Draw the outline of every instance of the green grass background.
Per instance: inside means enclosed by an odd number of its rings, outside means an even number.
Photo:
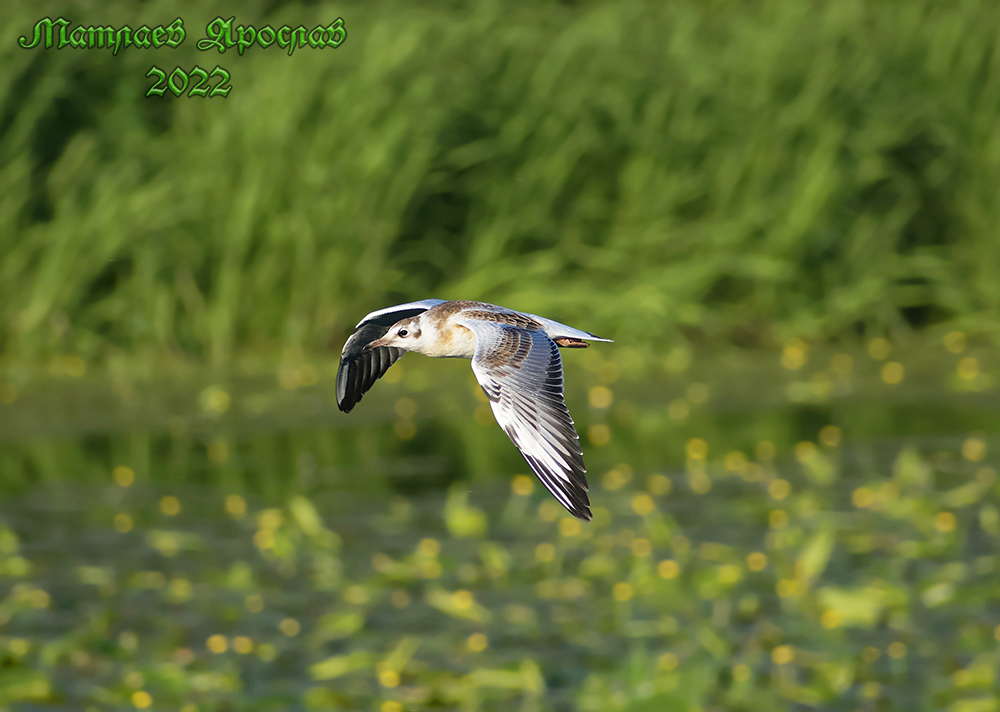
[[[801,336],[824,340],[899,332],[947,320],[993,335],[1000,298],[997,182],[1000,178],[1000,64],[995,35],[1000,9],[991,2],[837,2],[797,3],[698,2],[242,4],[237,11],[222,3],[9,4],[2,12],[0,99],[0,339],[6,359],[27,362],[68,352],[97,363],[113,354],[188,358],[222,367],[242,352],[326,348],[373,307],[424,296],[488,300],[570,321],[649,351],[681,338],[748,345]],[[189,36],[178,50],[23,50],[15,41],[45,15],[83,24],[165,24],[182,16]],[[237,24],[313,25],[343,16],[349,37],[338,50],[200,52],[194,48],[210,19],[235,13]],[[191,66],[229,69],[234,89],[227,99],[145,98],[148,67]]]

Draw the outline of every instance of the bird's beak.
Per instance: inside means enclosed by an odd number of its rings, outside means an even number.
[[[385,338],[381,338],[371,342],[364,347],[364,350],[369,350],[375,348],[386,346],[389,345]]]

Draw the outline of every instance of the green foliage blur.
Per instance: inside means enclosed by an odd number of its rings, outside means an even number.
[[[32,361],[65,352],[99,363],[114,355],[185,359],[225,367],[241,352],[327,348],[373,307],[426,296],[482,299],[564,320],[648,350],[679,339],[755,346],[795,336],[826,340],[894,333],[947,320],[993,335],[1000,301],[998,222],[1000,56],[995,49],[1000,7],[985,0],[870,3],[846,0],[807,3],[669,2],[242,3],[155,2],[6,4],[0,12],[0,104],[0,344],[7,359]],[[166,25],[181,16],[189,36],[177,50],[23,50],[16,45],[39,18],[62,14],[75,24]],[[235,14],[237,24],[312,26],[343,16],[349,37],[339,49],[202,52],[194,47],[212,18]],[[149,66],[191,68],[226,67],[233,87],[228,99],[146,98]]]
[[[980,712],[997,711],[1000,502],[995,456],[982,438],[936,443],[936,452],[845,444],[840,428],[825,425],[816,438],[796,445],[793,458],[765,440],[750,452],[723,450],[697,437],[688,441],[686,468],[668,474],[623,462],[591,477],[595,520],[584,524],[569,515],[525,473],[502,483],[452,486],[446,496],[377,497],[346,491],[289,497],[278,507],[234,493],[223,495],[169,481],[159,483],[125,465],[116,466],[102,487],[49,486],[47,496],[16,499],[0,525],[0,704],[15,710],[52,709],[304,712],[308,710],[634,712],[854,710]],[[300,472],[316,469],[316,461],[300,461]]]

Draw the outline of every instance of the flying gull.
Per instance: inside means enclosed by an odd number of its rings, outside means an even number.
[[[374,311],[361,320],[343,348],[337,379],[337,399],[340,410],[348,413],[371,387],[406,350],[434,357],[472,358],[472,370],[489,401],[495,417],[546,488],[573,515],[584,520],[591,520],[587,481],[579,438],[563,398],[563,369],[558,347],[585,348],[589,341],[611,341],[545,318],[481,302],[428,299]]]

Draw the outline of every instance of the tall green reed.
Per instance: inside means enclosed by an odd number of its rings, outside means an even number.
[[[10,362],[26,363],[67,351],[95,361],[133,354],[228,365],[238,353],[320,349],[371,308],[396,300],[428,296],[481,298],[558,317],[634,344],[642,355],[675,338],[755,344],[796,335],[833,340],[859,332],[904,331],[946,319],[992,333],[999,300],[996,254],[1000,79],[994,33],[998,9],[974,0],[955,4],[831,2],[760,7],[736,2],[551,6],[501,4],[248,6],[237,23],[311,25],[344,16],[349,38],[338,50],[203,52],[194,49],[208,21],[228,10],[219,5],[160,3],[72,11],[73,23],[164,23],[183,16],[189,35],[181,49],[168,51],[22,50],[15,45],[44,11],[13,6],[3,11],[0,143],[0,341]],[[145,98],[150,63],[163,67],[221,64],[232,73],[233,91],[227,99]]]

